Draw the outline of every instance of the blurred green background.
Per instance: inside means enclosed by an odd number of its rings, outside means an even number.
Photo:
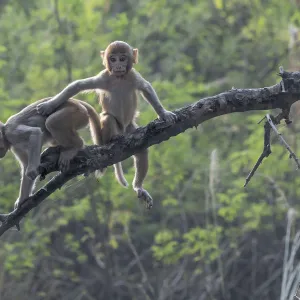
[[[300,175],[285,150],[273,135],[273,153],[261,166],[247,188],[243,188],[245,178],[261,153],[263,145],[263,126],[256,124],[267,112],[260,111],[227,115],[211,120],[168,141],[150,148],[150,168],[145,186],[154,198],[154,208],[148,212],[137,199],[132,189],[122,189],[113,178],[112,167],[99,182],[93,177],[79,177],[67,184],[24,218],[21,233],[10,229],[0,240],[0,300],[37,299],[92,300],[96,299],[211,300],[291,299],[299,279],[300,261],[298,227],[300,186]],[[0,120],[5,122],[8,117],[33,101],[56,94],[71,81],[95,75],[103,68],[99,52],[114,40],[124,40],[140,50],[139,63],[136,67],[153,85],[166,109],[174,109],[195,102],[201,98],[228,90],[233,86],[237,88],[263,87],[279,82],[278,68],[281,64],[287,70],[300,70],[300,53],[298,35],[300,24],[300,0],[118,0],[1,0],[0,6]],[[18,194],[20,173],[17,163],[10,154],[0,162],[0,213],[11,211]],[[279,129],[299,156],[300,107],[295,104],[291,113],[293,125],[280,125]],[[140,125],[145,125],[156,117],[154,110],[144,101],[140,101]],[[123,163],[127,180],[132,180],[134,172],[131,158]],[[78,95],[79,99],[88,100],[99,112],[100,108],[94,95]],[[87,143],[92,143],[87,129],[82,132]]]

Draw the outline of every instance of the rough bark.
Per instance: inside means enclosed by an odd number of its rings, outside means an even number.
[[[42,188],[24,202],[22,206],[10,213],[0,215],[0,220],[2,224],[0,227],[0,236],[10,228],[18,224],[23,217],[33,208],[39,204],[56,190],[60,188],[69,180],[81,174],[87,175],[97,169],[111,165],[117,162],[122,161],[143,149],[167,140],[171,137],[179,134],[208,120],[225,114],[255,110],[282,109],[281,119],[288,119],[288,113],[291,105],[299,99],[300,93],[300,72],[285,72],[281,67],[279,74],[282,78],[281,82],[273,86],[255,89],[233,89],[214,96],[202,99],[193,104],[187,106],[174,111],[178,118],[175,124],[169,124],[159,120],[155,120],[151,122],[146,126],[138,128],[135,132],[115,138],[112,142],[103,147],[95,146],[88,146],[85,150],[81,151],[71,163],[70,170],[66,173],[60,173],[53,178]],[[49,148],[42,154],[41,161],[40,172],[42,179],[51,172],[58,170],[56,162],[59,154],[59,147],[54,148]]]

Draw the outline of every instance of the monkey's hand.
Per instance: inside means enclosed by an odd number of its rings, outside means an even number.
[[[38,114],[45,116],[49,116],[55,109],[55,108],[52,103],[49,102],[51,101],[45,101],[47,102],[39,103],[37,106],[37,110]]]
[[[159,119],[161,119],[169,123],[175,123],[177,119],[177,115],[172,112],[165,110],[159,115]]]

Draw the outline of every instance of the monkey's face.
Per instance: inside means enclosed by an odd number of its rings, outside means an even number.
[[[120,77],[125,75],[129,70],[129,66],[133,64],[131,63],[130,65],[130,59],[127,54],[128,53],[113,53],[108,56],[108,60],[109,70],[111,74],[117,76],[115,77]]]
[[[130,45],[125,42],[121,41],[115,41],[108,45],[105,51],[100,51],[101,56],[103,61],[103,64],[110,73],[111,74],[117,77],[121,77],[125,75],[131,70],[134,64],[138,63],[138,48],[133,49]]]

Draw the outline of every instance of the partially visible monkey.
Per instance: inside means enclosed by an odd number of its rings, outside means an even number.
[[[141,93],[144,99],[150,103],[160,118],[168,122],[173,122],[177,119],[175,114],[165,109],[160,102],[156,93],[151,84],[147,81],[133,68],[133,64],[138,63],[138,49],[134,49],[129,45],[122,41],[115,41],[108,46],[105,51],[100,51],[105,69],[96,76],[75,81],[70,84],[58,94],[49,101],[39,104],[37,108],[39,113],[46,116],[50,114],[71,97],[82,91],[93,90],[99,94],[99,101],[102,107],[102,112],[100,115],[102,144],[108,143],[114,136],[123,133],[130,133],[138,127],[135,121],[137,113],[137,92]],[[141,198],[145,201],[148,208],[151,208],[153,200],[150,195],[143,187],[143,182],[146,176],[148,169],[148,151],[144,150],[134,155],[135,167],[135,176],[132,185],[139,198]],[[126,179],[124,178],[120,162],[119,166],[121,183],[127,185]]]
[[[37,105],[52,98],[47,98],[38,101],[26,107],[18,113],[10,117],[5,124],[0,121],[0,158],[3,158],[9,149],[12,151],[21,164],[22,174],[19,196],[15,203],[15,208],[22,204],[23,201],[30,196],[33,188],[35,179],[38,175],[38,167],[40,163],[40,155],[42,147],[46,142],[54,146],[60,145],[62,148],[58,163],[60,170],[64,171],[68,169],[70,161],[85,144],[78,134],[76,130],[86,127],[90,121],[90,129],[92,137],[94,143],[100,145],[100,140],[101,130],[99,116],[92,106],[82,101],[74,99],[69,99],[49,116],[45,117],[37,113]]]

